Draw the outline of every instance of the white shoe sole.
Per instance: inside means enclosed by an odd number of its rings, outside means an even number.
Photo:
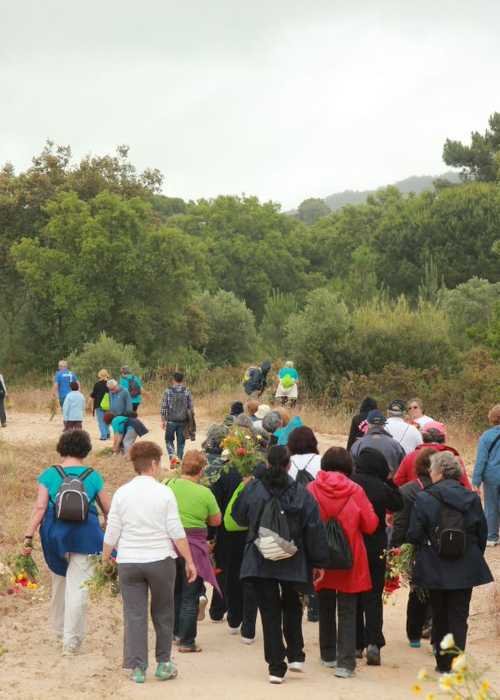
[[[254,643],[255,642],[255,638],[249,638],[241,637],[241,642],[246,645],[250,645]]]
[[[295,673],[303,673],[304,671],[304,664],[301,662],[293,662],[289,664],[288,665],[288,670]]]
[[[284,682],[284,678],[273,676],[269,676],[269,683],[272,684],[277,684],[275,685],[281,684]]]

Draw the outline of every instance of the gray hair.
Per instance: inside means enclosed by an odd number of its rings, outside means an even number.
[[[281,415],[277,411],[272,411],[266,415],[262,421],[262,426],[265,431],[271,434],[275,432],[283,423]]]
[[[118,382],[114,379],[109,379],[107,382],[107,388],[110,389],[116,388],[118,386]]]
[[[460,480],[462,473],[462,468],[460,463],[454,454],[451,451],[435,452],[431,457],[431,471],[439,475],[444,479],[449,479]]]
[[[241,414],[236,417],[234,421],[234,425],[247,429],[254,435],[254,431],[253,422],[250,417],[244,414]]]

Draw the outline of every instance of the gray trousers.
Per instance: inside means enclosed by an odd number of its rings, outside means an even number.
[[[157,663],[170,661],[174,623],[174,591],[176,572],[175,560],[170,557],[160,561],[147,563],[118,564],[120,588],[123,600],[124,622],[124,658],[123,667],[129,669],[140,668],[144,670],[148,667],[148,592],[151,591],[151,615],[156,635],[156,657]]]

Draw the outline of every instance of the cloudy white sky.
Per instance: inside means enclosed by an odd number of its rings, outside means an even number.
[[[71,146],[75,155],[111,152],[118,143],[131,145],[131,158],[139,168],[158,167],[165,174],[165,194],[193,198],[245,193],[279,201],[288,209],[308,196],[323,196],[344,189],[366,189],[416,174],[438,174],[446,169],[440,158],[445,137],[467,139],[471,129],[484,130],[489,113],[499,109],[500,3],[496,0],[397,0],[119,0],[15,0],[0,0],[0,162],[12,161],[17,170],[27,167],[33,154],[40,151],[46,138]]]

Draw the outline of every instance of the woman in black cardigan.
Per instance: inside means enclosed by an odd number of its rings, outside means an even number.
[[[452,453],[447,451],[434,454],[431,458],[431,487],[417,494],[411,516],[407,540],[417,546],[413,580],[414,584],[429,590],[433,621],[433,637],[438,672],[450,672],[453,654],[441,654],[440,645],[443,638],[449,633],[453,634],[456,646],[463,651],[466,644],[469,608],[473,587],[491,582],[493,578],[483,555],[487,538],[487,526],[479,496],[463,487],[459,482],[462,472],[461,465]],[[463,526],[466,536],[465,550],[463,556],[451,559],[442,557],[439,552],[438,533],[443,509],[447,507],[463,514]]]

